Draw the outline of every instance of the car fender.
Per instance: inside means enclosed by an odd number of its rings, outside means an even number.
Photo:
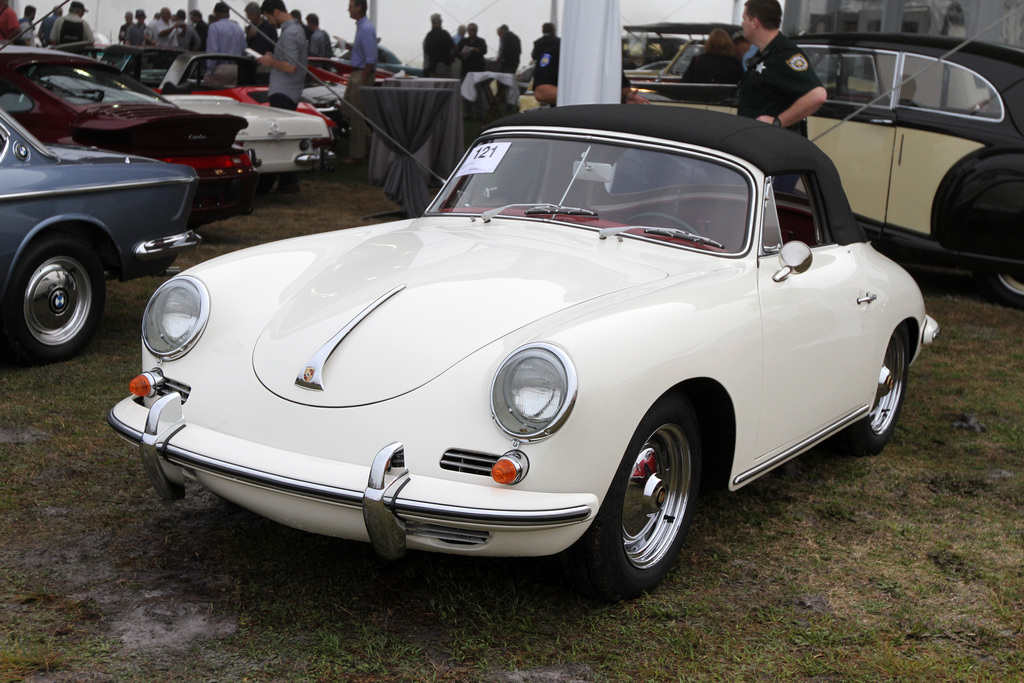
[[[1024,150],[992,146],[969,155],[955,165],[945,176],[937,192],[932,214],[933,234],[943,247],[958,254],[960,263],[964,268],[977,266],[972,261],[978,257],[1005,259],[1009,255],[1024,255]],[[1016,272],[1018,276],[1024,274],[1023,269]]]
[[[91,244],[95,245],[105,265],[109,259],[103,255],[116,252],[119,263],[123,260],[123,256],[117,248],[109,227],[91,215],[78,213],[53,215],[40,222],[24,234],[16,247],[5,260],[4,255],[0,254],[0,272],[4,272],[4,279],[0,288],[0,297],[6,292],[15,264],[19,262],[29,244],[45,233],[53,231],[76,234],[86,238]],[[106,248],[100,248],[104,242]]]

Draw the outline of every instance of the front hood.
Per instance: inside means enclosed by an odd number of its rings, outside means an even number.
[[[120,105],[93,106],[79,113],[70,124],[74,143],[121,151],[128,151],[149,156],[167,156],[219,154],[229,153],[239,131],[247,126],[246,120],[241,117],[220,114],[199,114],[170,105]]]
[[[523,326],[594,297],[666,277],[667,273],[659,268],[612,258],[593,232],[512,221],[469,224],[466,218],[458,222],[420,221],[395,232],[375,234],[344,253],[322,259],[295,282],[257,340],[252,360],[257,377],[268,389],[283,398],[305,404],[329,407],[362,405],[387,400],[421,386],[473,352]],[[295,385],[318,351],[331,354],[321,369],[322,391]],[[331,342],[372,303],[397,288],[402,289],[376,307],[340,341]]]

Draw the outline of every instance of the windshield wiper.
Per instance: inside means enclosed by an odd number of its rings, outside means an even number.
[[[597,217],[597,213],[588,209],[573,207],[563,207],[558,205],[545,203],[512,203],[485,211],[481,215],[483,222],[488,223],[497,215],[510,208],[521,207],[529,207],[524,211],[524,215],[551,214],[577,215],[593,217]]]
[[[575,215],[593,217],[598,217],[597,212],[588,209],[577,207],[567,207],[552,205],[545,205],[541,206],[535,206],[523,212],[526,215],[547,214],[558,215]]]
[[[685,239],[692,242],[700,244],[706,244],[724,249],[724,245],[716,240],[682,229],[672,228],[665,228],[643,227],[644,234],[651,234],[661,236]]]

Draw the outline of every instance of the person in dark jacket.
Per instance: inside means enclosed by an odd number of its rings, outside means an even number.
[[[743,75],[743,70],[741,62],[736,53],[735,45],[727,32],[717,27],[710,34],[704,45],[704,52],[696,56],[691,62],[684,73],[681,81],[692,83],[725,84],[733,85],[739,82]]]
[[[442,19],[440,14],[436,13],[430,16],[432,28],[425,37],[423,43],[424,65],[424,77],[430,76],[448,78],[452,76],[452,65],[455,54],[455,44],[451,36],[442,27]]]
[[[515,73],[518,69],[521,53],[521,42],[519,38],[515,33],[511,32],[506,24],[502,24],[497,30],[499,41],[498,61],[499,71],[507,73]]]

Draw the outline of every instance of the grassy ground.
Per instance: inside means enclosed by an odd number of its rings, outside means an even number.
[[[592,602],[570,592],[551,559],[473,559],[414,553],[396,564],[379,561],[368,545],[315,536],[273,524],[191,487],[185,501],[165,506],[152,493],[133,448],[116,438],[103,419],[137,370],[141,311],[160,278],[110,284],[108,307],[99,334],[81,356],[57,366],[0,370],[0,681],[245,680],[371,681],[876,680],[1016,680],[1024,677],[1024,350],[1024,313],[982,302],[967,278],[944,271],[914,270],[944,334],[914,365],[905,411],[893,443],[877,458],[848,458],[821,447],[739,491],[704,496],[680,559],[658,592],[618,606]],[[203,246],[180,261],[183,266],[251,244],[348,225],[396,207],[362,180],[366,168],[344,168],[331,176],[304,181],[300,196],[262,198],[254,215],[208,226]]]

